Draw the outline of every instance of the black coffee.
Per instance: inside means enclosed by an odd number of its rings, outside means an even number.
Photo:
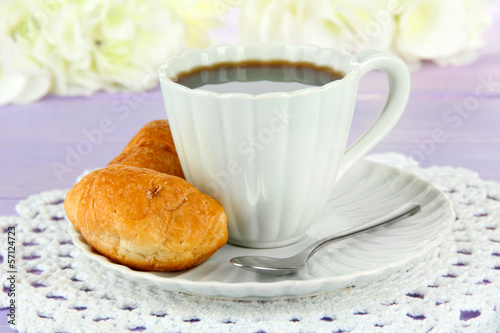
[[[190,88],[194,89],[199,88],[220,93],[242,93],[259,94],[269,92],[289,92],[313,86],[321,86],[344,77],[344,73],[335,70],[326,66],[319,66],[311,63],[301,62],[294,63],[281,60],[269,61],[250,60],[242,62],[224,62],[209,66],[198,67],[186,72],[179,73],[176,82]]]

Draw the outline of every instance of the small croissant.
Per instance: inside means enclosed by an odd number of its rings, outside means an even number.
[[[94,171],[87,175],[68,192],[65,199],[64,206],[68,219],[94,249],[114,261],[136,269],[162,271],[177,271],[192,267],[205,261],[228,241],[227,217],[219,203],[209,196],[203,193],[178,175],[183,176],[167,121],[155,121],[146,125],[129,143],[120,155],[111,162],[106,168]]]

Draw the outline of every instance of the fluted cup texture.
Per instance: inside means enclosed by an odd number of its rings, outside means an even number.
[[[171,58],[160,70],[160,78],[165,105],[173,136],[186,179],[201,191],[212,196],[223,206],[228,217],[229,241],[234,244],[250,247],[274,247],[286,245],[301,238],[320,213],[336,182],[345,149],[353,113],[359,79],[360,67],[355,57],[311,46],[294,46],[282,44],[262,45],[218,46],[203,50],[192,50],[179,57]],[[227,93],[221,94],[198,89],[190,89],[174,82],[177,74],[199,66],[228,61],[236,62],[250,59],[267,60],[281,59],[294,62],[305,61],[320,65],[329,66],[346,74],[344,78],[319,87],[313,87],[288,93],[276,92],[254,95],[243,93]]]

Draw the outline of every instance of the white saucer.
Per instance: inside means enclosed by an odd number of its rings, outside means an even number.
[[[75,244],[86,256],[123,277],[141,283],[152,284],[169,290],[210,297],[237,299],[252,299],[287,298],[318,294],[364,283],[388,274],[400,268],[412,259],[419,257],[440,243],[444,236],[450,229],[455,216],[451,203],[444,194],[431,184],[415,176],[395,168],[362,159],[355,165],[336,187],[324,212],[302,240],[289,246],[272,249],[250,249],[227,244],[204,263],[189,270],[178,272],[150,272],[136,271],[122,265],[112,262],[92,249],[78,231],[70,224],[69,230]],[[368,221],[399,205],[410,201],[419,203],[423,209],[415,215],[385,227],[359,235],[320,250],[309,262],[305,269],[297,274],[286,276],[265,276],[234,267],[229,261],[233,256],[250,255],[264,255],[282,257],[294,254],[316,240],[336,232]]]

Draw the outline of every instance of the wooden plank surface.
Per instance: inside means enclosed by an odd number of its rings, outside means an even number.
[[[0,109],[0,200],[26,197],[31,194],[56,188],[69,188],[80,173],[86,169],[105,166],[125,145],[139,128],[148,121],[166,117],[160,92],[156,90],[148,93],[145,99],[132,105],[125,114],[117,108],[133,102],[130,96],[98,94],[88,98],[57,98],[51,97],[27,106],[8,106]],[[470,84],[475,78],[467,78],[467,85],[462,85],[460,91],[449,91],[447,84],[442,84],[443,89],[427,93],[419,90],[419,86],[415,84],[409,103],[401,120],[388,137],[376,148],[373,152],[395,151],[416,157],[424,166],[439,165],[459,166],[475,170],[486,179],[500,181],[498,157],[500,150],[500,65],[493,69],[493,61],[487,71],[477,72],[485,76],[489,70],[498,73],[498,92],[476,98],[474,93],[463,93],[474,90],[480,79]],[[364,79],[362,90],[357,101],[356,111],[350,138],[357,138],[373,121],[385,102],[385,94],[375,92],[378,88],[378,81],[385,79],[378,72]],[[435,147],[425,149],[425,143],[432,139],[432,132],[441,129],[446,140],[434,143]],[[430,82],[435,72],[441,76],[449,68],[428,67],[417,75],[427,75]],[[457,74],[448,76],[450,81],[459,81],[461,77]],[[104,122],[109,127],[106,131],[99,129]],[[472,103],[472,111],[466,111],[467,103]],[[419,151],[423,151],[425,159],[419,158]],[[481,68],[482,59],[476,63]]]

